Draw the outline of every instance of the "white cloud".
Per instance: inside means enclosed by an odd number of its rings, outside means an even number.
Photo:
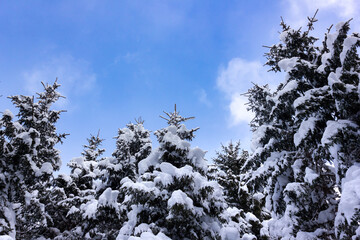
[[[286,22],[290,23],[294,28],[306,26],[308,16],[313,16],[316,10],[319,9],[319,13],[317,17],[319,21],[326,22],[330,21],[330,22],[335,24],[340,20],[344,21],[353,18],[357,22],[359,21],[358,17],[360,9],[360,5],[358,0],[283,0],[285,17]]]
[[[228,64],[226,68],[222,67],[219,72],[217,80],[217,86],[225,95],[230,101],[228,108],[230,112],[231,117],[230,122],[231,125],[236,125],[245,122],[249,123],[253,117],[253,113],[246,110],[247,106],[245,105],[247,101],[246,97],[242,96],[242,94],[246,93],[248,89],[252,87],[252,83],[254,83],[262,85],[269,84],[270,86],[276,83],[274,79],[274,74],[267,72],[267,68],[262,65],[259,61],[247,61],[243,59],[237,58],[233,58]],[[282,80],[281,74],[278,79]]]
[[[232,95],[232,94],[241,92],[242,93],[246,92],[251,81],[257,81],[261,80],[260,72],[262,67],[261,63],[257,61],[251,62],[239,58],[235,58],[230,61],[229,62],[227,67],[221,69],[219,75],[217,79],[217,85],[221,90],[227,94]]]
[[[232,119],[231,125],[236,125],[241,122],[245,122],[249,123],[254,117],[254,113],[247,110],[247,106],[246,104],[248,101],[246,97],[245,96],[241,96],[237,94],[232,96],[231,101],[229,106],[232,118],[231,121]]]
[[[211,107],[212,104],[211,103],[209,99],[208,100],[207,92],[203,89],[199,89],[201,90],[197,91],[198,98],[199,102],[207,106],[207,107]]]
[[[52,58],[48,61],[38,64],[29,71],[25,71],[23,75],[25,79],[25,90],[32,94],[42,91],[42,87],[41,82],[52,84],[58,77],[58,83],[62,85],[58,91],[68,99],[75,95],[83,94],[90,91],[95,87],[96,77],[87,61],[76,59],[70,55],[64,55]],[[61,104],[66,104],[67,100],[61,100]]]

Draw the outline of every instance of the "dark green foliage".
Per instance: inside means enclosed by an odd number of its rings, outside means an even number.
[[[254,134],[253,147],[255,152],[245,164],[243,171],[251,171],[242,177],[251,193],[264,191],[267,196],[266,207],[278,216],[269,223],[269,233],[271,237],[280,236],[280,232],[289,232],[291,237],[295,237],[303,232],[318,234],[317,237],[323,239],[334,239],[334,222],[339,196],[336,189],[341,189],[341,181],[347,170],[356,160],[358,136],[356,123],[359,115],[359,98],[358,87],[359,58],[356,51],[359,41],[356,34],[348,37],[349,22],[338,24],[336,34],[327,33],[322,48],[315,46],[316,39],[310,35],[313,25],[318,20],[309,17],[308,29],[303,32],[299,29],[294,31],[282,21],[281,25],[283,29],[280,37],[283,42],[272,46],[266,56],[268,60],[266,65],[270,66],[272,71],[285,71],[287,75],[285,80],[273,94],[265,87],[254,86],[247,94],[249,98],[249,109],[255,112],[255,117],[252,123]],[[335,173],[332,166],[335,161]]]
[[[241,169],[247,160],[249,156],[248,152],[240,149],[240,143],[239,141],[234,144],[231,142],[226,146],[222,145],[222,152],[217,152],[217,156],[213,160],[214,162],[221,171],[219,172],[217,180],[224,189],[224,194],[226,198],[227,202],[231,207],[244,208],[240,203],[239,199],[240,185],[240,179]]]
[[[103,189],[109,187],[114,190],[119,190],[121,186],[121,180],[126,177],[127,177],[135,181],[138,176],[138,163],[149,155],[151,151],[151,147],[150,132],[143,127],[143,121],[139,121],[139,122],[135,124],[131,123],[127,124],[126,128],[119,129],[118,132],[116,144],[116,149],[113,154],[113,158],[108,158],[100,162],[99,168],[102,172],[101,178],[104,183]]]
[[[124,202],[128,212],[128,220],[120,231],[119,239],[126,239],[126,236],[138,236],[145,231],[150,231],[156,234],[160,231],[172,239],[219,239],[219,229],[213,229],[221,226],[218,218],[225,206],[221,192],[216,182],[208,182],[206,175],[207,164],[203,158],[204,152],[197,148],[191,149],[188,141],[193,140],[195,129],[188,130],[181,122],[192,118],[182,118],[175,109],[174,113],[167,113],[169,126],[155,132],[159,142],[159,147],[146,159],[139,163],[139,171],[141,175],[138,181],[134,182],[129,179],[123,186],[127,196]]]
[[[52,85],[44,85],[44,92],[38,93],[37,102],[34,97],[20,95],[9,97],[18,110],[16,121],[8,110],[4,112],[0,125],[1,129],[1,147],[0,164],[2,176],[1,189],[2,213],[5,213],[2,224],[3,226],[2,234],[8,234],[19,239],[31,239],[42,236],[49,237],[53,235],[51,227],[52,221],[50,216],[47,212],[45,206],[48,201],[48,188],[50,179],[54,170],[58,170],[61,163],[58,150],[54,148],[56,144],[62,141],[66,134],[57,134],[55,125],[62,111],[56,111],[51,109],[52,104],[56,102],[61,96],[57,91],[60,85],[56,82]]]

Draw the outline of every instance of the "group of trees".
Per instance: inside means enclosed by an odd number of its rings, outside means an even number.
[[[187,129],[183,123],[191,118],[183,118],[176,110],[172,113],[166,113],[168,126],[155,132],[160,147],[153,150],[149,131],[144,128],[142,120],[127,124],[125,128],[119,129],[116,139],[116,147],[111,157],[102,157],[105,150],[101,148],[102,140],[99,135],[88,138],[81,157],[74,158],[67,164],[71,169],[70,175],[60,174],[55,177],[53,173],[60,168],[61,163],[58,150],[55,149],[55,144],[61,142],[67,134],[57,134],[55,125],[62,111],[54,111],[51,107],[61,96],[57,91],[59,85],[56,81],[53,85],[43,84],[44,92],[38,94],[37,98],[25,96],[14,96],[10,97],[18,111],[16,117],[8,110],[4,111],[0,124],[0,174],[0,200],[0,239],[124,239],[202,239],[239,238],[241,233],[251,236],[251,225],[246,222],[243,211],[236,207],[236,190],[230,189],[238,184],[238,170],[231,175],[234,183],[224,186],[229,195],[224,195],[221,186],[208,175],[208,163],[204,158],[205,152],[199,148],[191,148],[190,143],[197,129]],[[236,159],[239,145],[234,150],[231,146],[231,157]],[[230,168],[231,163],[224,162],[218,166]],[[231,212],[225,197],[232,204]],[[245,225],[238,228],[239,221]]]
[[[152,239],[220,239],[224,240],[285,239],[358,239],[360,235],[360,88],[359,84],[360,60],[357,51],[360,46],[360,36],[356,34],[349,35],[349,22],[337,24],[333,34],[330,27],[321,46],[316,45],[317,39],[311,35],[316,18],[310,18],[306,31],[292,29],[282,21],[281,43],[269,47],[266,64],[274,71],[286,71],[286,78],[273,92],[266,86],[255,85],[248,91],[249,109],[256,114],[251,124],[253,132],[252,153],[242,150],[239,142],[225,144],[210,165],[205,159],[205,152],[199,148],[192,148],[190,144],[197,129],[187,129],[183,122],[192,119],[180,116],[176,109],[165,117],[168,126],[154,132],[160,146],[153,150],[149,131],[145,129],[141,118],[118,131],[115,149],[111,157],[103,157],[105,150],[101,148],[102,140],[98,134],[89,138],[80,157],[74,158],[67,164],[71,169],[70,175],[60,173],[56,178],[53,173],[61,167],[59,152],[54,146],[67,136],[57,133],[55,125],[62,111],[54,111],[51,106],[62,96],[56,91],[60,84],[44,85],[44,91],[35,98],[21,95],[9,97],[18,110],[16,117],[8,110],[4,111],[0,123],[0,239],[114,239],[121,240]]]

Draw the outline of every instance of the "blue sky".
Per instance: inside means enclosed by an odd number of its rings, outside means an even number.
[[[327,27],[340,21],[345,21],[353,17],[352,31],[360,32],[360,7],[356,0],[291,0],[269,1],[262,0],[246,1],[190,1],[186,0],[162,1],[100,1],[88,0],[81,1],[0,1],[0,95],[0,110],[9,109],[16,113],[6,96],[19,94],[30,95],[41,90],[41,81],[52,83],[57,76],[61,85],[60,92],[67,97],[56,105],[56,109],[67,109],[58,123],[58,131],[70,133],[63,145],[59,145],[65,172],[65,165],[73,157],[79,156],[86,138],[100,130],[108,156],[113,152],[118,128],[122,128],[129,122],[140,116],[145,120],[145,128],[154,131],[167,125],[159,116],[163,110],[172,112],[175,102],[182,115],[197,117],[187,123],[188,127],[200,127],[193,145],[208,151],[207,158],[211,159],[222,143],[240,139],[244,148],[249,149],[251,135],[248,124],[252,114],[246,112],[244,105],[246,100],[239,95],[251,87],[251,82],[275,86],[284,76],[271,74],[261,65],[265,63],[263,46],[278,43],[280,16],[287,22],[297,27],[306,24],[306,16],[313,15],[316,9],[320,9],[314,35],[322,37]]]

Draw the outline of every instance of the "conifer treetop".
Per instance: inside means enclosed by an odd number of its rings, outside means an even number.
[[[160,115],[160,117],[166,120],[168,124],[168,125],[172,125],[179,126],[180,123],[183,122],[187,121],[188,120],[196,118],[194,117],[187,117],[187,118],[180,116],[178,111],[177,113],[176,107],[176,103],[174,107],[174,112],[172,113],[170,113],[163,111],[168,117],[169,118],[164,117]]]

